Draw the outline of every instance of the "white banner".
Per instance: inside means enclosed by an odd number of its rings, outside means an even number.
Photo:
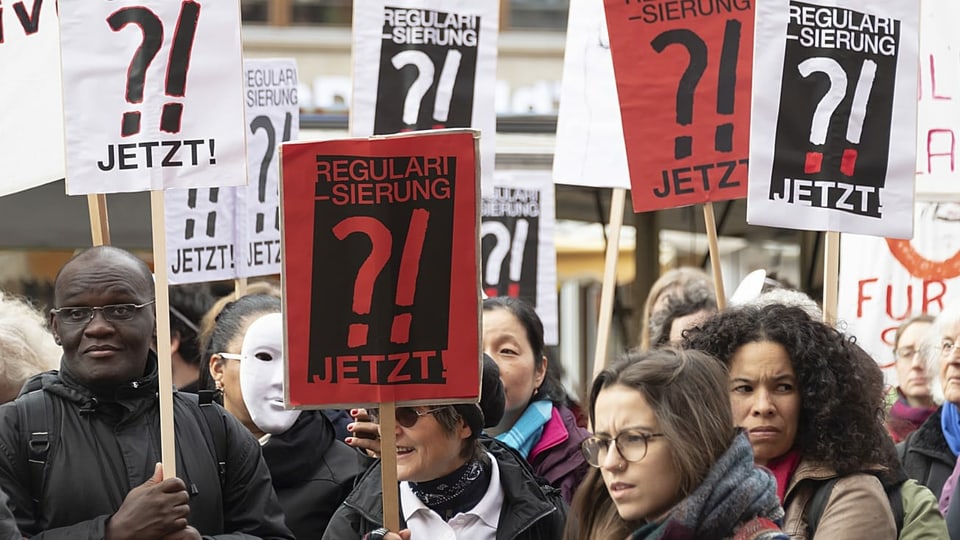
[[[481,130],[480,149],[482,185],[485,192],[492,185],[495,157],[496,112],[494,100],[499,9],[499,1],[489,0],[355,0],[353,15],[353,98],[350,110],[350,136],[359,137],[440,128],[472,128]]]
[[[948,304],[960,301],[960,205],[953,203],[917,203],[914,240],[887,239],[853,234],[842,234],[841,241],[838,310],[838,320],[846,332],[855,336],[858,343],[871,353],[884,370],[888,381],[896,385],[896,375],[892,353],[894,331],[899,324],[910,317],[923,313],[937,314]]]
[[[6,11],[0,8],[0,60],[0,103],[4,104],[0,117],[0,196],[6,195],[57,180],[65,176],[62,96],[61,91],[59,37],[55,2],[36,0],[32,2],[8,3]]]
[[[235,1],[211,2],[152,0],[81,1],[60,0],[60,23],[68,194],[127,192],[179,188],[242,185],[246,180],[244,151],[243,98],[239,3]]]
[[[553,165],[553,177],[557,183],[601,187],[631,189],[614,71],[602,0],[581,0],[570,3],[559,110],[557,118],[556,143]]]
[[[276,274],[281,272],[279,216],[279,169],[278,148],[281,143],[298,137],[299,125],[297,64],[293,59],[251,59],[244,62],[246,121],[249,130],[246,138],[249,180],[246,186],[208,189],[171,190],[166,193],[167,256],[170,263],[169,274],[170,283],[187,283]]]
[[[550,173],[542,171],[498,171],[495,176],[492,194],[483,196],[481,204],[481,240],[482,268],[481,283],[486,296],[509,296],[522,298],[534,306],[544,325],[545,341],[548,345],[557,345],[559,340],[558,321],[556,252],[553,234],[555,226],[555,197],[554,186]]]
[[[773,0],[757,4],[755,40],[758,45],[754,58],[748,208],[748,223],[802,229],[850,232],[904,238],[911,238],[915,167],[919,8],[916,3],[887,0],[834,0],[823,6],[813,1]]]

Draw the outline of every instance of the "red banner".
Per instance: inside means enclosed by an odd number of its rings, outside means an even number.
[[[287,372],[286,399],[291,406],[352,406],[388,402],[475,402],[479,393],[479,356],[478,164],[476,132],[469,130],[443,130],[373,138],[284,144],[281,148],[282,178],[282,234]]]
[[[605,9],[618,92],[630,175],[634,210],[638,212],[746,197],[750,116],[751,62],[753,55],[753,4],[748,0],[605,0]]]

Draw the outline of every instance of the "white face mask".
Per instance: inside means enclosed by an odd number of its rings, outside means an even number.
[[[240,363],[240,383],[244,401],[253,422],[266,433],[280,434],[288,430],[294,423],[300,414],[301,410],[284,410],[283,385],[284,362],[282,346],[283,336],[283,322],[281,313],[271,313],[255,320],[249,327],[244,337],[241,353],[242,359]]]

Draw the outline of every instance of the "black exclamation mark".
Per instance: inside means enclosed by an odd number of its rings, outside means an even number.
[[[717,112],[722,115],[730,115],[734,114],[737,67],[741,30],[741,22],[732,19],[726,22],[719,67],[717,106]],[[715,133],[715,150],[722,152],[731,152],[733,148],[733,123],[725,123],[717,126]]]
[[[216,210],[207,213],[206,235],[211,238],[215,237]],[[192,218],[187,218],[185,226],[185,239],[191,239],[195,234],[195,220]],[[196,187],[188,190],[188,195],[187,202],[188,208],[195,209],[197,205],[197,191]],[[209,189],[209,201],[217,204],[219,196],[219,188],[215,187]]]
[[[183,1],[177,24],[170,53],[165,84],[165,95],[184,98],[186,79],[201,5],[191,0]],[[172,102],[164,105],[162,110],[160,129],[165,132],[176,133],[180,132],[183,108],[183,102]]]

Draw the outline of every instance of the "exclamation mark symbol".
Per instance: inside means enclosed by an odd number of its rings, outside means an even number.
[[[186,0],[182,5],[175,32],[169,58],[165,84],[165,94],[174,97],[185,97],[185,91],[186,79],[200,11],[200,4],[191,0]],[[183,108],[183,102],[172,102],[164,105],[162,109],[160,129],[165,132],[176,133],[180,132]]]
[[[511,249],[511,257],[509,271],[509,276],[510,282],[508,286],[508,296],[516,298],[520,296],[520,281],[522,273],[522,266],[525,248],[529,227],[529,222],[525,219],[521,219],[516,222]]]
[[[737,67],[742,23],[736,20],[728,20],[726,23],[719,67],[717,103],[717,112],[722,115],[730,115],[734,113]],[[717,126],[715,133],[715,150],[722,152],[733,152],[733,123],[725,123]]]
[[[209,237],[215,237],[216,210],[207,213],[206,234]],[[196,221],[192,218],[187,218],[185,226],[185,239],[191,239],[195,234]],[[197,191],[196,187],[188,190],[188,197],[187,202],[188,208],[193,209],[197,207]],[[209,201],[217,204],[219,196],[219,188],[209,188]]]
[[[865,59],[855,91],[847,128],[846,139],[855,146],[860,143],[867,105],[875,78],[877,66],[875,61]],[[848,148],[843,151],[840,168],[841,172],[849,177],[854,176],[858,151],[854,148]]]
[[[413,306],[421,256],[423,248],[429,217],[429,211],[424,209],[415,209],[412,214],[400,262],[395,302],[398,307],[408,307]],[[392,323],[390,339],[392,343],[400,344],[409,342],[409,333],[412,320],[412,313],[402,313],[395,316]]]
[[[207,214],[206,235],[211,238],[215,237],[216,211],[214,209]],[[214,187],[209,189],[209,201],[215,204],[218,202],[219,188]]]
[[[449,49],[447,54],[437,86],[434,108],[434,112],[433,119],[435,120],[434,129],[438,129],[443,128],[448,120],[450,106],[454,87],[460,64],[462,57],[462,53],[454,49]]]

